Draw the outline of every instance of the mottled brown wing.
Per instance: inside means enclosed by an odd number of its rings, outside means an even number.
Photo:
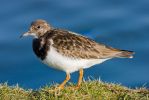
[[[54,43],[53,45],[57,50],[59,52],[64,55],[69,57],[90,59],[98,59],[111,58],[116,56],[120,51],[120,50],[105,46],[105,45],[97,43],[94,41],[86,37],[79,35],[73,33],[68,31],[62,30],[60,30],[56,29],[58,30],[53,30],[52,33],[53,34],[52,38]]]

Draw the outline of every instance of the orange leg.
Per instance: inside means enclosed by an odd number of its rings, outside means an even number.
[[[76,89],[79,89],[82,82],[83,76],[83,69],[80,69],[79,72],[79,76],[78,83],[76,87]]]
[[[58,87],[59,89],[63,89],[65,85],[70,79],[70,73],[66,73],[66,78]]]

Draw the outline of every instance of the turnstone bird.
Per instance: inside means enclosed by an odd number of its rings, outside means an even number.
[[[131,55],[135,52],[124,50],[116,49],[109,46],[103,45],[105,44],[98,43],[93,40],[74,32],[69,31],[61,29],[54,28],[44,20],[37,20],[32,22],[28,32],[24,33],[21,37],[26,36],[33,36],[33,42],[32,47],[33,45],[33,50],[37,57],[45,64],[53,68],[61,70],[65,72],[66,72],[66,79],[59,85],[59,89],[65,88],[64,87],[64,86],[70,79],[70,73],[77,71],[79,71],[79,76],[78,83],[76,87],[77,88],[79,88],[82,81],[83,75],[83,69],[88,68],[96,64],[99,64],[107,60],[114,58],[130,58],[134,57]]]

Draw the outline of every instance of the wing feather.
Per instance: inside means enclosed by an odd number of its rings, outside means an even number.
[[[112,48],[113,47],[106,46],[102,44],[97,43],[94,41],[88,38],[78,34],[74,34],[73,32],[66,31],[64,30],[56,29],[52,31],[53,36],[51,37],[53,41],[53,47],[55,47],[58,52],[65,56],[76,58],[89,59],[100,59],[111,58],[116,56],[116,54],[120,53],[120,50]]]

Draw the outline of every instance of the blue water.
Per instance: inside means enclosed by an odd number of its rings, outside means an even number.
[[[136,52],[136,53],[133,59],[114,59],[107,61],[104,63],[85,70],[84,78],[87,79],[91,76],[95,79],[99,79],[99,77],[102,81],[109,82],[120,83],[120,84],[134,88],[144,86],[149,87],[149,5],[149,0],[1,0],[0,7],[0,83],[8,82],[9,85],[13,85],[18,83],[21,86],[25,88],[31,88],[36,89],[41,87],[47,84],[58,83],[62,81],[65,77],[65,73],[54,69],[50,68],[43,64],[37,59],[32,50],[32,38],[25,38],[21,40],[19,38],[20,35],[28,30],[30,24],[33,20],[40,19],[44,19],[51,23],[55,27],[67,29],[76,32],[80,33],[93,39],[99,42],[118,48],[132,50]],[[76,82],[79,73],[73,73],[71,81]]]

